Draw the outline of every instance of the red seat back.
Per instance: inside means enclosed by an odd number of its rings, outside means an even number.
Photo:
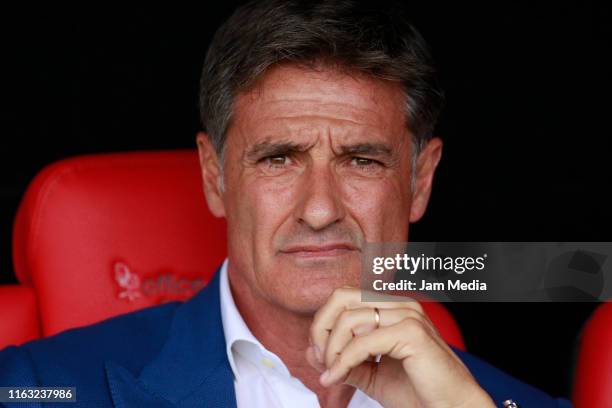
[[[35,294],[31,287],[23,285],[0,285],[0,349],[9,345],[18,345],[33,339],[40,337],[41,333]]]
[[[21,283],[34,285],[41,314],[43,336],[47,336],[69,328],[89,324],[106,318],[170,300],[185,299],[202,287],[225,257],[226,238],[224,221],[213,217],[208,211],[203,195],[197,152],[181,151],[105,154],[77,157],[60,161],[44,169],[30,185],[17,214],[14,232],[14,262],[17,276]]]

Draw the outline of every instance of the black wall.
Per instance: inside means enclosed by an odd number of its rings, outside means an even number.
[[[412,229],[412,240],[430,241],[612,241],[608,193],[611,186],[609,128],[611,65],[608,58],[611,48],[610,8],[602,3],[562,1],[538,2],[489,2],[487,6],[429,1],[415,3],[413,20],[433,47],[449,101],[437,131],[446,143],[428,214]],[[0,191],[0,283],[15,282],[11,260],[11,227],[16,208],[29,180],[46,164],[67,156],[94,152],[195,147],[194,138],[199,127],[197,108],[198,79],[207,45],[219,22],[229,15],[236,1],[225,1],[223,6],[202,5],[188,9],[143,8],[134,10],[26,9],[3,12],[1,28]],[[569,396],[573,353],[580,328],[595,304],[449,304],[464,330],[469,350],[507,371],[551,393]]]

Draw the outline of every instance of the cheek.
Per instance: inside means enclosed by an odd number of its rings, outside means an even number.
[[[272,248],[272,241],[276,232],[291,214],[292,205],[295,199],[296,190],[293,183],[280,183],[273,179],[244,177],[233,190],[227,192],[228,206],[230,210],[227,219],[229,229],[239,236],[241,243],[241,250],[245,251],[248,247],[254,252],[252,256],[268,253]]]
[[[278,182],[277,180],[261,178],[250,183],[246,188],[246,192],[249,196],[249,204],[252,208],[259,232],[268,235],[272,235],[290,215],[292,209],[296,198],[296,183],[286,182]]]
[[[407,239],[411,198],[410,187],[405,178],[388,177],[383,179],[373,180],[355,180],[345,183],[344,193],[347,210],[359,225],[365,236],[365,240],[369,242],[402,241]]]

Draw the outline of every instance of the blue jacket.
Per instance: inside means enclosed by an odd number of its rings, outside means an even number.
[[[211,283],[187,302],[172,302],[116,317],[90,326],[68,330],[54,336],[30,342],[18,347],[12,346],[0,351],[0,386],[76,386],[76,403],[4,403],[6,407],[113,407],[117,408],[132,407],[168,408],[189,407],[236,407],[232,371],[227,358],[220,311],[219,278],[217,273]],[[501,407],[502,401],[510,398],[519,403],[521,408],[558,408],[571,406],[567,400],[554,399],[542,392],[511,377],[468,353],[454,349],[481,385]]]

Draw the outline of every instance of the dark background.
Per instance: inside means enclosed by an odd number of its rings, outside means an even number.
[[[602,3],[561,1],[539,2],[493,2],[486,6],[427,1],[413,4],[413,20],[433,48],[449,100],[437,130],[446,143],[429,210],[423,220],[413,226],[411,240],[429,241],[610,241],[611,217],[607,198],[611,183],[609,138],[610,52],[610,8]],[[17,205],[28,183],[44,165],[70,155],[99,152],[195,147],[194,138],[199,128],[197,105],[198,81],[207,45],[219,22],[228,16],[237,1],[225,1],[223,5],[193,7],[189,9],[145,8],[130,10],[27,9],[2,13],[1,21],[0,198],[0,283],[15,282],[11,260],[11,228]],[[587,303],[515,304],[448,304],[464,331],[469,350],[510,373],[552,394],[569,396],[573,357],[580,328],[596,305]]]

